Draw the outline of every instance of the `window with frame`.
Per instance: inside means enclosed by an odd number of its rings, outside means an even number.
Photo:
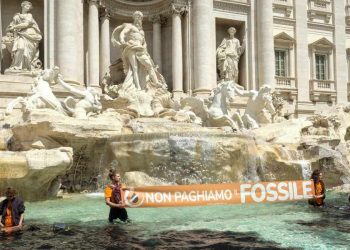
[[[275,50],[275,74],[276,76],[285,77],[287,76],[287,51],[285,50]]]
[[[320,54],[315,54],[315,65],[316,79],[319,80],[326,80],[327,78],[327,59],[326,55]]]

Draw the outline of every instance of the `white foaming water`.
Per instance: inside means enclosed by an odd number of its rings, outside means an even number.
[[[280,147],[278,148],[281,154],[281,156],[282,156],[288,160],[292,160],[292,157],[289,150],[286,148],[284,147]]]
[[[95,192],[91,193],[88,193],[84,194],[85,196],[90,197],[104,197],[104,193],[102,192]]]
[[[303,179],[310,179],[311,177],[312,172],[311,165],[310,161],[308,160],[298,160],[297,163],[300,164],[301,169],[303,177]]]

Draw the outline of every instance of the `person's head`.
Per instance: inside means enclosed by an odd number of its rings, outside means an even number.
[[[136,11],[133,13],[133,17],[134,23],[135,25],[142,26],[143,15],[142,12],[138,11]]]
[[[109,171],[109,177],[113,182],[118,183],[120,182],[120,175],[116,170],[112,169],[110,170]]]
[[[230,27],[227,31],[230,36],[230,37],[234,37],[235,33],[236,33],[236,29],[234,27]]]
[[[315,182],[317,182],[322,179],[323,175],[323,174],[319,169],[315,169],[317,170],[314,170],[311,177],[314,181]]]
[[[27,1],[24,1],[21,3],[22,11],[26,13],[30,11],[30,9],[31,11],[33,7],[31,2]]]
[[[8,187],[5,192],[5,195],[8,200],[13,200],[15,198],[16,194],[16,190],[10,187]]]

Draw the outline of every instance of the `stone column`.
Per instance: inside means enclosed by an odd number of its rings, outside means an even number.
[[[348,97],[347,96],[348,92],[347,85],[347,72],[346,49],[346,35],[345,22],[344,1],[333,1],[334,7],[334,25],[335,29],[334,36],[334,41],[336,50],[335,51],[335,74],[337,97],[337,103],[344,103],[348,101]]]
[[[162,51],[161,40],[161,29],[162,19],[160,15],[156,15],[151,17],[151,20],[153,24],[153,59],[156,65],[158,65],[159,72],[162,72],[162,59],[161,54],[162,56],[161,49]]]
[[[98,0],[89,0],[89,9],[88,32],[88,86],[92,86],[97,87],[99,86],[99,49],[99,25]]]
[[[173,93],[174,97],[178,97],[182,95],[183,93],[183,67],[182,46],[182,36],[181,17],[183,10],[182,8],[177,8],[179,7],[172,6],[172,69],[173,89]]]
[[[215,35],[214,30],[215,24],[215,20],[213,16],[213,0],[193,0],[193,35],[194,39],[193,43],[194,53],[194,81],[195,87],[194,92],[193,90],[194,95],[201,95],[205,96],[209,95],[212,88],[216,83],[216,65],[215,50],[216,52],[215,43]]]
[[[265,84],[272,86],[276,85],[275,84],[275,62],[274,49],[273,26],[273,0],[265,0],[261,1],[257,1],[257,26],[258,48],[258,73],[259,87]]]
[[[190,35],[191,31],[191,27],[190,14],[191,7],[190,4],[187,8],[187,10],[184,15],[185,15],[184,26],[184,54],[183,59],[184,57],[184,68],[183,66],[184,72],[184,92],[190,96],[192,91],[191,86],[191,57],[190,40],[191,36]]]
[[[2,11],[2,0],[0,0],[0,42],[2,39],[2,13],[1,15]],[[1,74],[2,61],[1,57],[0,60],[0,72]]]
[[[109,14],[106,10],[101,17],[101,24],[100,45],[100,66],[99,64],[100,69],[99,73],[99,77],[100,83],[103,78],[105,73],[109,71],[110,61],[110,16]]]
[[[55,9],[56,13],[55,18],[56,36],[55,57],[55,64],[60,67],[60,71],[65,80],[65,81],[83,85],[84,81],[84,54],[83,21],[83,2],[80,0],[55,0]]]
[[[298,90],[298,102],[310,102],[310,84],[309,82],[310,78],[314,78],[314,61],[315,63],[314,53],[313,53],[311,65],[311,75],[310,72],[310,68],[306,65],[309,65],[308,58],[309,51],[307,33],[308,35],[307,20],[308,20],[306,7],[307,5],[307,0],[299,0],[295,2],[295,17],[296,21],[295,36],[296,34],[295,40],[297,41],[296,46],[296,83]]]
[[[44,53],[44,65],[43,63],[44,68],[50,68],[54,67],[55,63],[54,61],[55,39],[55,5],[54,7],[55,2],[50,0],[44,0],[44,51],[40,51],[40,53]]]

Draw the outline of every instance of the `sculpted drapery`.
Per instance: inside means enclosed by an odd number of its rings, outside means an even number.
[[[21,5],[22,9],[22,13],[16,13],[14,16],[12,21],[9,25],[6,30],[6,35],[3,40],[3,43],[5,43],[11,54],[12,62],[9,70],[16,71],[30,71],[36,68],[41,67],[41,63],[38,58],[39,58],[39,51],[38,49],[39,43],[42,39],[42,35],[38,26],[31,13],[28,12],[32,9],[32,5],[29,1],[24,1]]]
[[[126,77],[123,83],[124,90],[128,89],[147,90],[145,91],[154,90],[161,88],[166,88],[166,84],[164,79],[157,69],[147,50],[147,46],[144,32],[142,28],[142,22],[143,14],[137,10],[133,15],[134,23],[125,23],[117,27],[112,34],[112,41],[113,45],[119,48],[122,53],[123,66]]]
[[[233,26],[228,29],[229,38],[224,38],[220,45],[217,49],[217,53],[218,67],[220,74],[220,79],[227,81],[234,81],[236,84],[238,81],[238,77],[239,71],[238,67],[239,59],[245,49],[245,41],[241,47],[239,40],[234,37],[236,30]]]

